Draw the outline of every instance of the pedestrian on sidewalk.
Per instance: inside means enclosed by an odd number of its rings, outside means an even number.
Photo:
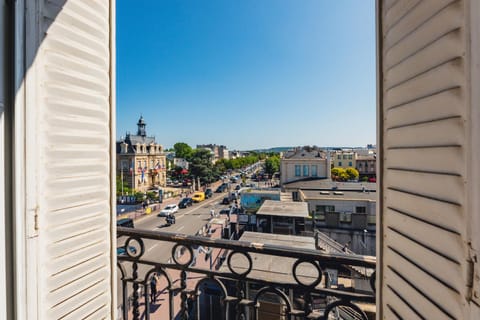
[[[211,208],[210,213],[211,218],[214,218],[215,214],[215,212],[213,208],[212,210]]]

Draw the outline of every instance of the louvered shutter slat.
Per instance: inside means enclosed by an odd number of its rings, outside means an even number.
[[[467,46],[465,34],[464,1],[455,0],[421,1],[398,0],[392,3],[381,1],[381,67],[381,130],[382,187],[380,191],[382,222],[380,229],[381,249],[380,263],[381,267],[382,317],[389,319],[463,319],[465,314],[466,282],[468,264],[466,244],[467,173],[468,125],[467,77],[468,61],[465,57]]]
[[[38,159],[41,170],[38,179],[39,205],[39,273],[41,298],[39,302],[40,319],[110,319],[112,315],[112,253],[111,176],[111,116],[110,15],[110,1],[54,0],[44,0],[39,7],[41,11],[40,28],[43,32],[35,62],[36,80],[40,102],[36,109],[39,147]]]

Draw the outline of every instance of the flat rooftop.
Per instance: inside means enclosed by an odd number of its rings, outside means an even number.
[[[297,283],[293,277],[292,268],[297,259],[270,255],[258,253],[250,253],[252,260],[252,269],[248,275],[249,278],[262,280],[266,281],[293,284]],[[245,231],[239,240],[252,243],[274,245],[295,248],[315,250],[315,239],[310,237],[252,232]],[[321,234],[318,240],[322,252],[346,255],[342,248],[343,246],[327,236],[326,234]],[[297,270],[302,282],[307,283],[313,282],[318,277],[318,273],[314,267],[307,264],[301,264],[303,265]],[[231,266],[235,271],[240,273],[246,271],[247,263],[246,258],[240,254],[232,255]],[[369,269],[353,267],[358,273],[370,275],[373,271]],[[349,287],[351,286],[350,279],[339,278],[339,282]],[[221,272],[231,272],[226,263],[223,263],[219,270]],[[318,285],[323,288],[324,280],[322,277],[322,282]]]
[[[279,188],[264,189],[246,188],[247,190],[241,192],[242,195],[246,195],[250,194],[254,195],[261,194],[267,194],[280,195],[280,193],[281,193]]]
[[[376,190],[376,183],[364,182],[341,182],[333,181],[329,179],[311,179],[307,180],[294,181],[289,183],[284,183],[284,188],[293,188],[305,190],[335,190],[340,191],[359,190],[363,190],[363,189],[375,192]]]
[[[376,201],[377,196],[376,192],[349,191],[329,190],[303,190],[302,188],[301,192],[303,193],[305,200],[333,200],[356,201]]]
[[[297,259],[254,253],[250,253],[253,263],[252,269],[248,276],[249,278],[260,279],[262,280],[294,284],[296,282],[292,274],[292,267]],[[253,232],[244,232],[242,236],[239,240],[243,241],[298,248],[307,249],[315,249],[315,241],[313,237],[307,237],[287,235],[272,234]],[[246,270],[246,263],[245,258],[240,254],[232,256],[231,265],[238,272],[242,272]],[[301,267],[302,282],[310,282],[317,278],[317,271],[312,267]],[[225,262],[218,271],[222,272],[230,272]]]
[[[309,205],[305,202],[281,201],[265,200],[264,202],[257,212],[257,215],[272,216],[297,217],[305,217],[303,218],[309,217],[308,206]]]

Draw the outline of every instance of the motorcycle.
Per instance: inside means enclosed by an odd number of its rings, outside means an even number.
[[[175,224],[175,216],[171,215],[170,215],[166,217],[166,226],[171,226],[169,225]]]

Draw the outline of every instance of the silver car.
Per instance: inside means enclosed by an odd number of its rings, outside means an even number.
[[[172,215],[178,212],[178,205],[176,204],[169,204],[163,209],[162,209],[158,215],[160,217],[164,217]]]

